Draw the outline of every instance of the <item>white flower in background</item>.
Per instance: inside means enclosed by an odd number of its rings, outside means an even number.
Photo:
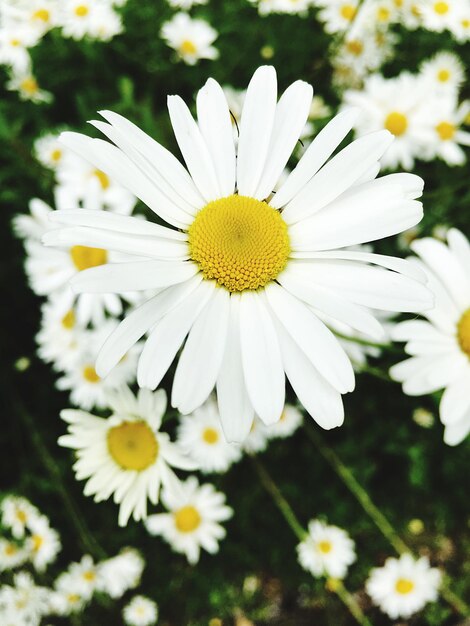
[[[52,209],[44,202],[38,198],[34,198],[29,203],[29,213],[15,215],[12,221],[15,234],[19,237],[29,240],[39,242],[44,233],[52,226],[49,220],[49,215]]]
[[[29,70],[31,61],[28,48],[37,43],[37,36],[35,32],[31,27],[14,25],[0,28],[0,65],[9,65],[16,74],[25,73]]]
[[[20,99],[26,101],[30,101],[37,104],[44,103],[48,103],[52,101],[53,97],[52,93],[42,89],[40,87],[35,76],[28,72],[24,73],[14,74],[10,80],[6,84],[7,90],[18,92]]]
[[[182,9],[186,11],[197,5],[203,5],[208,3],[208,0],[167,0],[168,4],[172,7]]]
[[[3,526],[11,530],[12,536],[19,540],[24,537],[28,526],[41,516],[38,509],[34,506],[26,499],[18,496],[8,495],[2,501],[0,506],[1,514],[1,522]]]
[[[427,82],[420,76],[415,76],[403,71],[397,78],[387,79],[377,73],[366,79],[363,90],[349,90],[344,93],[344,105],[349,106],[356,106],[361,110],[361,114],[358,118],[355,127],[356,133],[360,136],[382,129],[386,129],[395,136],[395,140],[385,153],[381,161],[384,166],[394,168],[400,165],[410,170],[413,166],[415,158],[421,158],[423,153],[423,145],[427,138],[427,132],[430,126],[429,118],[433,100],[429,91]]]
[[[300,565],[316,577],[325,576],[342,580],[346,575],[348,567],[356,561],[355,544],[344,530],[335,526],[330,526],[318,520],[310,520],[308,527],[308,536],[297,546],[298,558]]]
[[[66,152],[59,140],[59,135],[55,132],[47,133],[38,138],[34,143],[34,155],[41,164],[50,169],[55,170],[60,166],[63,161]]]
[[[4,0],[0,9],[0,15],[4,23],[9,24],[20,24],[30,27],[36,34],[38,39],[59,23],[60,3],[56,0]]]
[[[388,47],[384,44],[389,41],[387,36],[384,37],[384,42],[378,40],[374,33],[365,33],[360,37],[352,38],[348,38],[341,44],[332,60],[333,65],[340,70],[350,69],[355,75],[361,77],[374,70],[378,69],[390,54],[392,47]]]
[[[462,2],[454,15],[450,28],[453,36],[460,43],[464,43],[470,40],[470,7],[468,2],[464,3]]]
[[[13,582],[14,586],[4,585],[0,588],[0,617],[2,625],[9,626],[39,626],[42,616],[49,614],[49,604],[51,593],[49,589],[40,586],[36,586],[33,579],[29,573],[25,572],[20,572],[14,575]]]
[[[28,522],[28,529],[30,533],[25,542],[25,548],[29,554],[29,558],[37,571],[42,572],[46,569],[48,565],[56,560],[58,554],[61,549],[61,544],[59,535],[57,531],[50,527],[49,521],[46,516],[42,515]]]
[[[51,597],[51,609],[53,613],[63,616],[81,612],[92,597],[89,595],[83,595],[79,592],[83,587],[82,582],[78,573],[67,570],[58,576],[54,583],[54,592]]]
[[[51,297],[41,308],[41,327],[35,339],[38,345],[38,356],[45,362],[53,364],[54,369],[61,371],[71,369],[82,353],[82,342],[87,342],[90,331],[85,330],[77,321],[75,312],[72,307],[64,313],[61,298]]]
[[[196,477],[190,477],[176,489],[165,489],[162,493],[162,503],[169,512],[151,515],[145,522],[145,526],[151,535],[161,535],[171,546],[174,551],[185,554],[190,564],[196,564],[199,560],[201,548],[214,555],[219,549],[219,541],[225,537],[226,532],[220,523],[229,519],[233,514],[233,510],[225,504],[225,494],[217,492],[211,484],[200,485]]]
[[[218,35],[217,31],[208,24],[205,20],[192,18],[186,13],[181,12],[176,14],[168,21],[163,24],[161,31],[161,37],[166,41],[167,45],[175,50],[179,58],[189,65],[194,65],[201,59],[208,59],[213,60],[218,58],[219,54],[218,50],[212,45]]]
[[[422,19],[420,9],[420,0],[401,0],[401,4],[399,13],[400,17],[400,22],[403,26],[409,30],[415,30],[421,26],[422,26]]]
[[[428,559],[424,557],[416,560],[409,554],[404,554],[398,558],[388,558],[382,568],[373,568],[366,583],[366,589],[373,602],[377,606],[392,619],[407,618],[423,608],[425,604],[436,600],[441,577],[439,570],[430,567]]]
[[[97,589],[108,594],[114,599],[119,598],[128,590],[134,588],[139,584],[145,564],[144,560],[139,552],[132,548],[125,548],[116,556],[99,563],[97,568],[98,576]]]
[[[86,600],[91,599],[97,587],[98,573],[97,565],[93,561],[92,557],[88,555],[84,555],[80,561],[70,564],[67,571],[68,573],[74,581],[74,590],[79,596],[86,599]]]
[[[107,2],[92,0],[65,0],[61,9],[61,19],[62,33],[64,37],[69,37],[78,40],[88,37],[95,39],[108,40],[122,31],[122,23],[119,16],[114,12],[111,4]]]
[[[397,174],[375,180],[381,157],[394,138],[385,130],[358,139],[325,163],[356,121],[356,111],[344,111],[319,133],[275,195],[271,195],[304,126],[311,106],[312,88],[301,80],[290,86],[277,105],[276,73],[272,67],[262,67],[253,75],[245,100],[236,159],[230,115],[221,87],[211,79],[198,94],[199,126],[180,97],[169,98],[169,109],[176,136],[192,176],[174,156],[125,119],[108,111],[103,114],[111,123],[94,123],[120,146],[65,132],[63,142],[91,160],[99,169],[124,183],[175,229],[132,218],[95,211],[56,211],[50,218],[64,225],[45,234],[45,244],[63,246],[77,245],[134,250],[138,261],[98,266],[76,276],[72,283],[77,292],[111,292],[165,288],[133,312],[107,341],[97,361],[96,372],[104,377],[139,337],[153,327],[139,360],[138,379],[140,387],[156,388],[188,335],[173,381],[172,404],[183,414],[191,413],[206,400],[216,385],[223,430],[228,441],[242,441],[250,429],[254,412],[267,424],[277,422],[285,405],[285,372],[302,404],[325,429],[340,425],[344,417],[341,394],[354,389],[353,367],[334,336],[315,314],[321,310],[378,339],[384,331],[364,307],[398,311],[416,311],[430,306],[432,301],[421,273],[405,260],[348,250],[342,248],[395,234],[417,223],[422,217],[422,204],[414,199],[422,195],[422,179],[410,174]]]
[[[441,32],[447,29],[452,31],[452,26],[458,15],[460,7],[463,3],[462,0],[419,0],[419,10],[424,28],[432,31]]]
[[[156,623],[158,618],[158,608],[156,603],[147,597],[140,595],[138,595],[133,597],[129,603],[123,608],[123,618],[125,623],[129,626],[150,626]]]
[[[470,146],[470,132],[461,129],[470,111],[470,101],[465,101],[459,107],[454,96],[450,95],[440,99],[439,106],[438,104],[430,117],[431,127],[429,141],[426,149],[425,158],[430,159],[438,157],[445,161],[449,166],[462,166],[466,161],[466,155],[461,146]]]
[[[420,73],[423,78],[428,81],[431,88],[435,90],[437,94],[444,94],[455,93],[459,88],[465,79],[465,68],[458,56],[448,51],[441,51],[423,62],[420,67]]]
[[[354,31],[358,25],[364,29],[368,28],[385,32],[392,23],[399,21],[400,13],[398,4],[393,0],[365,0],[360,7],[352,28]]]
[[[311,0],[274,0],[270,3],[270,1],[266,2],[266,0],[259,0],[259,10],[260,14],[264,13],[262,7],[264,4],[271,4],[271,8],[270,12],[273,12],[283,14],[296,14],[304,17],[307,16],[309,8],[313,5]]]
[[[113,496],[114,502],[120,505],[119,524],[124,527],[131,516],[137,521],[145,518],[147,514],[147,500],[154,504],[159,502],[160,487],[173,491],[179,482],[172,469],[195,470],[195,464],[182,454],[177,445],[171,442],[168,435],[159,431],[166,406],[166,396],[163,390],[153,393],[142,388],[136,398],[127,387],[122,387],[117,393],[105,395],[105,402],[112,410],[112,416],[105,419],[80,411],[70,409],[61,412],[62,419],[68,423],[68,434],[59,438],[59,444],[77,451],[77,460],[73,467],[77,480],[88,479],[84,489],[85,496],[93,495],[96,502],[103,501]]]
[[[200,471],[204,473],[217,472],[225,472],[232,464],[241,458],[241,449],[239,445],[227,443],[222,430],[216,400],[210,397],[205,403],[190,415],[182,416],[178,430],[178,443],[183,451],[194,461]]]
[[[255,416],[248,434],[242,443],[242,447],[243,451],[249,454],[255,454],[266,450],[269,440],[269,431],[267,426],[256,416]]]
[[[291,436],[300,426],[302,424],[303,418],[302,414],[296,407],[286,404],[279,420],[279,421],[266,428],[266,433],[269,438],[285,438]]]
[[[23,564],[28,560],[29,556],[28,552],[24,548],[14,541],[11,541],[3,537],[0,537],[0,572],[13,569]]]
[[[405,351],[412,357],[390,368],[390,374],[393,379],[403,383],[403,391],[409,395],[422,395],[445,389],[440,404],[440,419],[445,426],[444,441],[450,445],[456,445],[464,439],[470,430],[470,397],[468,393],[470,382],[470,245],[464,235],[456,229],[450,229],[447,236],[448,246],[439,241],[429,238],[414,241],[410,247],[422,259],[413,261],[427,274],[429,287],[435,296],[435,307],[423,314],[428,320],[410,320],[397,324],[391,335],[396,341],[406,341]]]
[[[350,27],[356,16],[359,2],[356,0],[317,0],[313,3],[319,7],[318,18],[324,23],[324,30],[331,34],[344,31]]]
[[[70,390],[71,403],[83,409],[89,410],[95,407],[102,409],[108,406],[108,394],[123,385],[134,383],[136,366],[141,350],[141,345],[137,344],[132,347],[108,376],[100,377],[97,373],[94,365],[97,354],[97,349],[108,336],[116,329],[117,323],[113,320],[107,320],[96,330],[80,334],[79,350],[75,357],[66,363],[62,360],[61,365],[66,366],[63,376],[56,381],[56,387],[61,390]]]

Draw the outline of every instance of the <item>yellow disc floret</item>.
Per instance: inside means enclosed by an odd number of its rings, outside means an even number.
[[[408,580],[410,579],[399,578],[396,583],[395,588],[396,592],[400,594],[404,595],[408,594],[413,591],[413,590],[415,586],[413,582],[414,581]]]
[[[453,138],[456,130],[455,125],[449,122],[443,121],[436,126],[436,130],[441,140],[445,141]]]
[[[189,242],[190,256],[199,266],[205,279],[214,280],[231,292],[259,289],[276,278],[286,265],[290,251],[290,246],[287,226],[279,212],[265,202],[247,196],[233,195],[209,203],[199,212],[189,229]]]
[[[195,44],[190,40],[184,40],[181,44],[179,48],[181,54],[193,55],[197,53],[197,48]]]
[[[82,371],[83,377],[86,381],[94,384],[99,382],[100,378],[96,372],[94,366],[89,364],[84,366]]]
[[[327,554],[332,550],[332,543],[326,540],[322,540],[324,541],[321,541],[317,544],[318,548],[322,553]]]
[[[209,428],[204,429],[202,436],[204,441],[209,444],[213,444],[217,443],[219,439],[219,435],[217,431],[213,428],[207,427]]]
[[[399,136],[403,135],[406,131],[408,126],[408,122],[407,118],[404,114],[400,112],[395,111],[388,114],[385,120],[385,128],[395,136]]]
[[[103,265],[107,262],[107,251],[99,248],[95,248],[77,245],[70,248],[70,254],[73,262],[77,270],[81,271],[90,268]]]
[[[459,321],[457,327],[457,336],[460,347],[463,352],[470,357],[470,309],[467,309],[462,316]]]
[[[201,517],[199,513],[195,507],[191,505],[188,505],[183,507],[174,513],[174,521],[177,529],[181,532],[186,533],[191,532],[197,529],[201,522]]]
[[[146,422],[142,421],[124,422],[110,429],[107,436],[108,451],[116,463],[122,468],[126,470],[143,471],[155,462],[158,455],[159,447],[158,442],[153,432]]]

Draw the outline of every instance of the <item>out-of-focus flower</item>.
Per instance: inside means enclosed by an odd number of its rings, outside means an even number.
[[[129,626],[150,626],[156,623],[158,618],[158,608],[156,603],[150,599],[141,595],[133,597],[129,603],[123,608],[123,616],[125,623]]]
[[[300,565],[316,577],[325,576],[337,579],[343,579],[346,575],[348,567],[356,560],[354,543],[344,530],[335,526],[329,526],[318,520],[310,520],[308,527],[308,536],[297,546],[298,558]]]
[[[219,57],[219,51],[212,45],[216,39],[218,35],[217,31],[208,24],[205,20],[192,18],[186,13],[181,12],[173,16],[169,21],[164,23],[161,30],[161,35],[167,44],[176,51],[178,57],[189,65],[193,65],[202,59],[208,59],[213,60]]]

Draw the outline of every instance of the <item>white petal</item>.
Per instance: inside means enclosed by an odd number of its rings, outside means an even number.
[[[454,424],[449,425],[445,427],[444,436],[444,441],[447,445],[454,446],[459,444],[465,439],[468,434],[470,430],[470,412],[463,419],[458,422]]]
[[[271,139],[268,151],[268,157],[254,196],[260,198],[267,198],[272,192],[284,169],[294,149],[307,120],[314,91],[310,85],[302,81],[297,81],[288,87],[281,97],[277,105]]]
[[[230,296],[228,291],[222,288],[218,288],[198,317],[191,329],[178,363],[174,378],[172,390],[172,406],[176,407],[182,414],[190,413],[203,404],[215,386],[225,348],[230,307]]]
[[[214,292],[215,283],[203,280],[190,294],[159,321],[149,336],[140,357],[137,374],[139,386],[155,389],[170,366],[176,354],[200,312]]]
[[[407,341],[413,339],[423,341],[444,341],[448,339],[449,335],[443,333],[437,329],[431,324],[423,320],[407,320],[394,326],[390,333],[391,337],[394,341]]]
[[[359,109],[348,109],[343,111],[336,116],[322,129],[309,146],[297,165],[285,181],[280,187],[270,203],[274,208],[281,208],[287,204],[290,200],[300,192],[327,160],[351,129],[359,113]]]
[[[239,311],[240,305],[240,296],[233,294],[230,298],[230,315],[225,350],[217,381],[217,398],[221,422],[225,437],[228,442],[241,443],[247,436],[253,423],[254,411],[249,399],[244,380],[241,352]]]
[[[231,118],[226,98],[220,85],[210,77],[204,86],[197,94],[197,109],[198,121],[201,132],[211,156],[213,165],[217,176],[221,196],[228,196],[234,193],[236,172],[236,159]]]
[[[284,407],[285,391],[285,381],[278,341],[273,323],[259,294],[255,292],[246,291],[241,295],[240,308],[240,333],[242,361],[246,388],[256,414],[267,424],[272,424],[279,420]]]
[[[238,191],[240,195],[255,197],[255,193],[267,159],[276,109],[277,91],[277,84],[276,73],[273,67],[263,66],[256,70],[248,86],[245,98],[241,117],[238,147],[237,172],[237,179]]]
[[[308,307],[276,283],[271,283],[264,289],[272,313],[280,322],[291,337],[323,377],[340,393],[345,393],[354,389],[354,373],[349,359],[338,341],[324,323],[320,321]]]
[[[470,395],[468,392],[470,385],[470,366],[461,376],[452,382],[444,391],[440,405],[440,416],[442,423],[446,425],[453,424],[463,419],[470,410]]]
[[[452,252],[458,260],[462,268],[467,269],[470,267],[470,244],[468,240],[461,232],[454,228],[451,228],[447,234],[447,238],[449,246]],[[470,274],[467,270],[466,274],[468,283],[470,284]]]

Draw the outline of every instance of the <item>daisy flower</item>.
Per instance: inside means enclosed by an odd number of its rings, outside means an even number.
[[[77,410],[65,410],[61,412],[62,419],[68,423],[68,434],[59,438],[59,445],[76,450],[77,460],[73,467],[77,480],[88,479],[84,489],[85,496],[93,495],[96,502],[108,499],[113,495],[114,502],[120,505],[119,524],[125,527],[131,515],[137,521],[147,516],[147,500],[155,504],[159,501],[160,486],[171,488],[179,482],[171,468],[190,470],[195,468],[194,463],[187,459],[170,440],[168,434],[159,432],[166,405],[166,396],[163,389],[155,393],[142,389],[136,398],[127,387],[123,387],[117,392],[106,396],[106,401],[112,412],[111,417],[105,419]]]
[[[30,67],[31,63],[31,59],[27,48],[33,46],[37,41],[37,33],[29,26],[7,25],[0,30],[0,65],[9,65],[16,74],[26,73]]]
[[[4,20],[14,22],[21,23],[30,26],[37,34],[38,38],[43,36],[45,33],[58,24],[60,11],[58,0],[4,0],[2,10]]]
[[[123,618],[125,623],[129,626],[150,626],[156,623],[158,618],[158,608],[156,603],[147,597],[140,595],[138,595],[133,597],[129,603],[123,608]]]
[[[466,161],[466,155],[461,146],[470,146],[470,132],[461,129],[470,111],[470,101],[465,101],[462,105],[458,106],[454,96],[450,95],[449,96],[440,98],[439,104],[435,109],[431,117],[431,125],[429,141],[426,151],[426,159],[432,159],[438,157],[445,161],[449,166],[462,166]]]
[[[0,605],[2,613],[2,624],[15,625],[39,626],[42,616],[49,614],[49,606],[51,591],[45,587],[37,586],[29,573],[25,572],[20,572],[14,575],[13,582],[14,586],[4,585],[0,588]]]
[[[16,215],[13,219],[13,228],[16,235],[21,238],[34,241],[39,242],[46,231],[50,229],[51,225],[49,219],[49,215],[52,210],[50,206],[38,198],[35,198],[29,201],[29,213]]]
[[[241,458],[241,450],[238,445],[227,443],[221,427],[217,405],[215,399],[211,398],[192,414],[182,417],[178,430],[178,443],[183,451],[194,461],[200,471],[204,473],[217,472],[225,472],[232,464]]]
[[[470,380],[470,244],[463,234],[455,229],[450,229],[447,236],[448,245],[430,238],[413,241],[411,248],[421,259],[413,261],[427,273],[429,286],[435,295],[435,307],[424,314],[427,320],[410,320],[397,324],[392,333],[392,338],[398,341],[406,341],[405,351],[412,357],[390,368],[390,374],[393,379],[403,383],[403,391],[411,396],[428,394],[444,388],[440,406],[440,419],[445,426],[444,441],[449,445],[456,445],[464,439],[470,430],[470,398],[468,392]]]
[[[420,0],[419,5],[419,10],[423,25],[427,29],[432,31],[441,32],[446,29],[450,30],[460,8],[461,0]]]
[[[360,138],[328,160],[354,124],[357,112],[349,109],[332,120],[314,139],[296,167],[281,186],[272,194],[309,115],[313,89],[301,80],[288,87],[277,104],[277,75],[272,67],[260,67],[254,74],[245,97],[236,156],[230,113],[221,87],[211,78],[197,96],[198,124],[181,98],[169,97],[170,118],[189,171],[169,152],[126,119],[109,111],[101,113],[109,123],[93,123],[118,145],[72,133],[62,134],[63,142],[112,177],[117,178],[150,207],[168,226],[97,211],[56,211],[51,219],[63,226],[44,235],[46,245],[64,246],[77,245],[134,251],[140,260],[91,268],[71,281],[76,292],[116,292],[162,288],[161,292],[134,311],[108,339],[98,357],[95,371],[105,377],[136,340],[152,327],[137,368],[140,387],[156,388],[186,339],[173,380],[172,405],[185,415],[199,407],[216,387],[222,425],[228,441],[243,441],[251,428],[254,412],[268,425],[279,420],[285,404],[285,373],[303,406],[325,429],[341,425],[344,415],[341,394],[354,390],[354,374],[350,361],[331,331],[317,318],[320,310],[375,337],[382,337],[383,329],[364,307],[398,311],[420,311],[432,305],[431,295],[422,282],[425,276],[406,261],[387,256],[347,251],[342,248],[393,235],[418,223],[422,216],[422,179],[410,174],[397,174],[376,179],[380,159],[394,139],[386,129]]]
[[[269,438],[286,438],[290,436],[299,428],[302,423],[303,419],[302,413],[295,407],[286,404],[278,422],[269,426],[267,429],[267,434]]]
[[[1,521],[2,525],[10,530],[14,538],[19,539],[23,538],[26,533],[27,527],[31,525],[34,521],[40,517],[40,511],[27,500],[21,497],[12,495],[5,497],[2,501],[0,506],[1,514]]]
[[[28,552],[22,547],[15,542],[0,536],[0,572],[13,569],[23,564],[28,560],[29,556]]]
[[[431,58],[424,61],[420,67],[420,74],[430,85],[437,93],[447,93],[457,91],[465,79],[465,68],[458,56],[448,51],[440,51]]]
[[[144,560],[139,552],[132,548],[125,548],[116,556],[99,563],[97,569],[98,574],[97,589],[115,599],[119,598],[128,590],[134,588],[139,584],[145,564]]]
[[[211,484],[200,485],[197,479],[191,476],[176,489],[165,489],[162,494],[162,503],[169,512],[149,516],[145,522],[146,527],[151,535],[160,535],[170,544],[174,551],[185,554],[189,563],[193,565],[199,561],[201,548],[212,554],[218,553],[219,547],[218,542],[225,537],[226,531],[219,523],[229,519],[233,514],[233,510],[225,504],[225,495],[216,491]]]
[[[356,560],[355,546],[353,541],[345,531],[335,526],[329,526],[318,520],[310,520],[308,527],[308,535],[297,547],[298,559],[301,566],[315,577],[325,576],[342,580],[346,575],[348,567]]]
[[[212,45],[218,35],[217,31],[213,28],[204,20],[191,18],[187,13],[181,12],[173,16],[172,19],[164,23],[161,30],[161,37],[166,41],[167,45],[175,50],[179,58],[189,65],[194,65],[201,59],[208,59],[213,60],[218,58],[219,54],[218,50]]]
[[[450,25],[450,29],[455,39],[460,43],[464,43],[470,40],[470,7],[467,3],[463,3],[458,8],[454,15]]]
[[[255,416],[248,434],[243,441],[242,446],[243,451],[249,454],[254,454],[262,452],[267,448],[269,440],[269,428],[256,416]]]
[[[41,516],[31,520],[28,523],[28,529],[31,533],[25,542],[25,548],[29,554],[29,558],[37,572],[43,572],[49,564],[55,561],[58,554],[61,549],[61,544],[59,535],[57,531],[50,527],[49,521],[46,516]]]
[[[382,568],[373,568],[366,583],[367,592],[377,606],[392,619],[407,618],[423,608],[427,602],[436,601],[438,594],[438,590],[441,579],[440,571],[430,567],[428,559],[424,557],[416,560],[409,554],[404,554],[398,558],[388,558]]]
[[[20,99],[26,101],[30,101],[37,104],[42,103],[50,103],[53,99],[53,95],[48,91],[41,89],[34,75],[29,72],[14,74],[10,80],[6,84],[7,90],[18,92]]]
[[[65,151],[63,146],[59,141],[59,135],[56,133],[48,133],[38,138],[34,143],[34,155],[41,164],[50,169],[55,170],[59,167],[63,160]]]
[[[97,568],[91,556],[85,554],[79,562],[71,563],[68,568],[67,572],[74,580],[74,591],[81,597],[87,600],[91,598],[96,589],[98,576]]]
[[[322,8],[318,13],[318,18],[324,23],[324,30],[331,34],[344,31],[349,28],[356,16],[359,2],[356,0],[317,0],[314,4]]]
[[[63,616],[81,612],[92,597],[88,593],[83,596],[80,592],[83,588],[83,584],[79,575],[76,571],[72,571],[67,570],[58,576],[54,583],[54,592],[51,597],[51,607],[53,612],[59,615]]]
[[[65,0],[61,9],[61,19],[62,33],[64,37],[70,37],[76,40],[80,40],[87,36],[96,39],[108,40],[123,31],[122,23],[119,16],[114,12],[110,3],[93,0]]]

